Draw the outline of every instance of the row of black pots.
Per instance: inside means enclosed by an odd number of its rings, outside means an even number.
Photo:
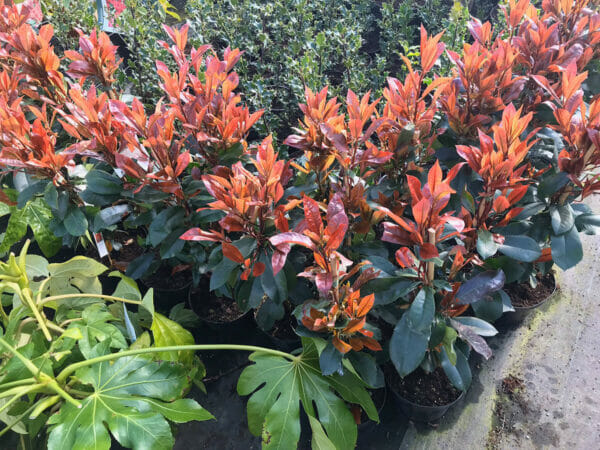
[[[252,312],[248,311],[229,321],[216,321],[208,319],[199,314],[199,319],[206,328],[223,333],[248,327],[256,329],[267,337],[274,348],[284,351],[291,351],[299,347],[301,339],[280,339],[265,331],[256,325]],[[436,406],[427,406],[416,403],[407,399],[394,389],[389,388],[400,409],[409,420],[428,423],[437,421],[464,398],[465,393],[461,392],[457,398],[448,404]],[[191,310],[197,310],[197,304],[202,301],[203,292],[193,291],[190,285],[181,288],[172,290],[162,289],[157,289],[155,295],[159,302],[180,302],[185,298]],[[514,306],[515,311],[506,313],[503,317],[502,321],[507,324],[518,324],[533,311],[546,303],[556,292],[556,282],[553,292],[536,305],[524,307]],[[366,421],[360,428],[373,425],[372,421]],[[383,402],[376,406],[381,409],[388,395],[387,390]]]

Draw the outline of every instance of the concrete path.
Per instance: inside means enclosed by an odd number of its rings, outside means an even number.
[[[490,340],[495,355],[488,361],[482,361],[463,403],[458,405],[444,417],[437,428],[410,424],[400,445],[404,449],[537,449],[541,448],[578,449],[600,449],[600,237],[582,235],[585,255],[583,261],[573,269],[559,274],[559,291],[538,311],[532,314],[520,325],[499,325],[500,335]],[[600,212],[600,198],[588,202],[594,211]]]

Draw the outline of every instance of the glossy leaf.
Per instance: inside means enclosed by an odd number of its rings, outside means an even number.
[[[290,361],[280,357],[257,353],[250,354],[250,360],[255,363],[245,369],[240,376],[237,389],[240,395],[251,395],[247,404],[249,429],[254,435],[262,437],[263,448],[296,448],[300,435],[300,403],[309,416],[318,418],[330,441],[338,448],[353,448],[356,442],[357,430],[352,415],[344,401],[359,403],[377,420],[376,411],[362,381],[347,370],[343,376],[338,374],[326,377],[321,374],[318,361],[319,356],[315,345],[309,338],[303,338],[304,350],[298,361]]]
[[[492,233],[488,231],[483,229],[479,229],[477,235],[477,250],[482,259],[486,259],[493,256],[497,252],[498,246],[494,240]]]
[[[559,235],[568,232],[573,226],[575,222],[575,218],[571,207],[568,203],[564,205],[550,207],[550,214],[552,226],[555,235]]]
[[[538,259],[541,254],[541,250],[537,242],[528,236],[520,235],[510,235],[505,237],[504,243],[499,246],[499,251],[505,255],[518,261],[527,262],[532,262]]]
[[[456,295],[459,304],[470,304],[484,299],[491,294],[500,290],[503,286],[506,278],[502,270],[489,271],[483,272],[475,276],[461,285]]]
[[[580,237],[576,227],[572,227],[570,231],[564,234],[558,236],[554,235],[551,236],[551,241],[552,259],[561,269],[566,270],[573,267],[581,261],[583,257],[583,249]]]
[[[185,345],[194,345],[194,339],[192,334],[177,323],[158,313],[154,312],[151,330],[154,337],[154,346],[159,347]],[[190,351],[173,351],[169,352],[163,352],[155,354],[156,358],[168,361],[179,362],[186,364],[191,364],[194,354]]]
[[[111,434],[122,446],[138,449],[167,449],[173,446],[174,440],[165,417],[171,417],[180,422],[186,422],[190,420],[208,420],[213,416],[195,403],[175,401],[187,384],[187,370],[180,366],[169,363],[158,363],[139,357],[124,357],[113,362],[103,362],[79,369],[75,374],[80,383],[91,386],[93,394],[82,400],[82,405],[80,409],[68,403],[64,404],[58,413],[51,416],[48,422],[51,426],[48,443],[49,450],[57,450],[67,448],[90,448],[108,450],[111,446]]]

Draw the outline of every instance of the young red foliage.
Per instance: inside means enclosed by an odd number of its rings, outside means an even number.
[[[492,223],[488,219],[493,210],[496,218],[503,218],[497,223],[497,227],[505,225],[523,209],[514,206],[525,194],[527,190],[526,178],[522,176],[527,167],[523,163],[530,149],[535,142],[531,138],[538,130],[533,130],[524,140],[520,138],[532,119],[532,112],[522,116],[522,107],[517,111],[512,104],[504,109],[501,121],[492,126],[493,138],[479,130],[480,147],[457,145],[457,152],[468,164],[473,171],[479,174],[483,181],[483,188],[478,197],[479,202],[476,206],[476,213],[472,223],[476,227],[490,227]]]
[[[106,33],[102,32],[98,35],[95,29],[88,37],[81,30],[77,30],[80,36],[79,40],[80,52],[69,50],[65,50],[65,56],[72,61],[69,66],[68,75],[75,79],[85,80],[89,78],[96,82],[101,83],[105,88],[109,88],[115,81],[114,74],[118,70],[120,62],[116,56],[117,46],[112,45],[109,37]]]
[[[374,293],[360,298],[360,290],[353,290],[347,286],[339,302],[333,303],[328,311],[324,312],[307,305],[304,310],[304,315],[301,323],[310,330],[319,332],[325,331],[333,335],[333,344],[340,353],[345,354],[351,350],[360,351],[365,347],[374,351],[379,351],[383,348],[373,337],[373,332],[365,328],[367,314],[374,305]],[[344,326],[338,326],[341,322]]]
[[[185,240],[202,240],[226,242],[226,233],[241,233],[256,240],[257,248],[251,260],[252,264],[245,264],[249,274],[250,267],[255,266],[259,253],[265,250],[272,225],[281,233],[273,237],[285,235],[289,229],[288,222],[285,216],[286,206],[280,203],[284,192],[284,187],[292,175],[289,164],[277,158],[278,154],[273,149],[271,136],[265,138],[257,150],[255,158],[250,159],[257,173],[251,172],[243,167],[241,161],[231,167],[217,167],[215,175],[203,175],[202,179],[209,193],[214,197],[215,201],[209,204],[208,209],[225,212],[226,216],[219,221],[222,232],[208,233],[198,228],[189,229],[181,238]],[[239,263],[240,255],[236,255],[230,247],[228,252],[223,248],[224,255]],[[282,267],[276,267],[274,262],[273,269],[276,274]]]
[[[472,44],[465,44],[461,55],[448,50],[448,54],[455,67],[454,71],[456,78],[452,83],[447,85],[442,97],[443,109],[447,115],[450,127],[459,135],[472,136],[478,129],[482,128],[492,120],[491,114],[504,109],[506,105],[517,98],[523,88],[524,80],[520,77],[514,77],[513,70],[518,54],[508,41],[497,38],[489,48],[485,45],[489,36],[481,30],[482,26],[479,21],[473,20],[470,29],[472,34],[476,41]]]
[[[214,53],[204,58],[205,53],[209,51],[210,46],[206,45],[197,49],[193,48],[187,54],[187,37],[189,25],[185,25],[179,30],[164,26],[165,30],[176,45],[170,46],[166,43],[161,43],[173,56],[178,66],[178,71],[172,74],[162,61],[156,61],[157,71],[163,82],[161,86],[168,96],[170,102],[169,107],[174,110],[177,118],[181,121],[185,131],[194,138],[203,161],[210,167],[217,165],[221,154],[238,143],[247,148],[246,138],[250,130],[263,114],[263,110],[251,113],[248,107],[241,105],[241,97],[234,92],[239,83],[238,75],[232,70],[242,54],[238,49],[225,49],[222,61]]]
[[[435,78],[427,87],[423,88],[425,76],[431,69],[445,49],[445,45],[439,42],[442,33],[430,38],[421,26],[421,71],[415,71],[407,58],[403,58],[409,72],[405,79],[404,83],[394,78],[387,78],[388,85],[383,92],[385,103],[382,115],[382,121],[377,133],[384,150],[394,155],[393,161],[395,168],[394,176],[402,177],[406,169],[405,162],[416,147],[419,160],[422,156],[420,152],[430,153],[432,143],[439,133],[433,132],[433,123],[437,108],[438,98],[442,89],[448,82],[448,78]],[[407,138],[405,130],[410,130]]]
[[[324,225],[321,215],[319,202],[305,196],[303,202],[305,218],[298,226],[295,231],[278,234],[268,239],[275,249],[272,260],[274,274],[283,268],[288,254],[294,244],[303,246],[313,251],[314,265],[307,268],[301,275],[314,281],[321,295],[326,295],[336,280],[345,274],[346,269],[353,263],[337,251],[344,241],[349,223],[340,193],[334,195],[327,205],[326,221],[328,225]]]

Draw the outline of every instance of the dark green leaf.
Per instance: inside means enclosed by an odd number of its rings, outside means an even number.
[[[164,210],[155,217],[149,228],[148,241],[151,245],[156,247],[176,229],[182,225],[185,212],[183,208],[179,207],[172,207]]]
[[[573,267],[581,261],[583,257],[583,250],[581,241],[576,227],[574,227],[568,232],[558,236],[552,234],[551,241],[552,259],[561,269],[566,270]]]
[[[538,187],[538,194],[540,197],[547,198],[553,195],[570,181],[566,172],[558,172],[558,173],[550,175],[544,178]]]
[[[319,357],[319,363],[321,370],[322,374],[326,376],[331,375],[335,373],[343,373],[342,368],[342,360],[343,356],[333,345],[332,341],[328,340],[326,345]]]
[[[154,260],[154,253],[146,253],[139,256],[129,263],[126,270],[126,275],[136,280],[142,278]]]
[[[522,211],[517,215],[516,220],[523,220],[533,216],[544,210],[546,207],[546,202],[534,202],[525,205]]]
[[[415,370],[420,364],[424,357],[428,347],[428,343],[430,334],[430,330],[417,331],[412,329],[408,324],[408,314],[405,313],[395,327],[391,338],[389,351],[391,360],[400,376],[403,377]]]
[[[383,372],[373,357],[365,352],[349,352],[348,358],[355,369],[368,386],[374,389],[382,388],[385,386],[385,382]]]
[[[417,295],[406,313],[407,317],[407,325],[412,329],[416,331],[421,331],[430,330],[435,312],[435,302],[433,289],[425,285]]]
[[[88,222],[82,210],[76,207],[72,207],[67,214],[64,221],[64,225],[68,233],[74,236],[81,236],[86,233],[88,226]]]
[[[99,170],[91,170],[86,176],[87,188],[94,193],[102,195],[119,194],[122,192],[122,181],[115,175]]]
[[[512,235],[510,236],[506,236],[503,244],[499,246],[499,251],[509,257],[518,261],[527,262],[532,262],[539,258],[541,254],[541,251],[537,242],[528,236],[520,235]]]
[[[472,376],[468,361],[463,352],[456,348],[456,365],[452,364],[444,348],[441,349],[440,356],[441,364],[444,371],[453,385],[459,390],[466,391],[471,384]]]
[[[554,206],[550,206],[550,212],[552,227],[555,235],[559,235],[567,232],[573,227],[574,223],[574,217],[573,212],[571,207],[568,203],[564,205]]]

